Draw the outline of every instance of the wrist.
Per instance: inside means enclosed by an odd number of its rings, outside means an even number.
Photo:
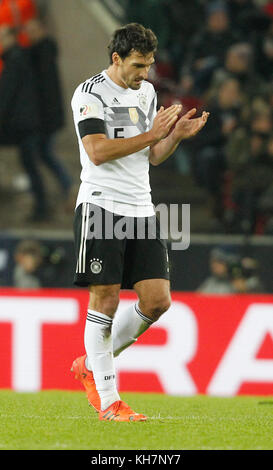
[[[146,137],[149,143],[146,145],[150,146],[154,145],[162,139],[157,138],[154,134],[153,131],[153,129],[152,129],[150,130],[145,133],[146,135]]]
[[[174,130],[171,132],[170,137],[170,138],[172,142],[172,144],[176,146],[180,144],[180,143],[183,139],[178,133],[174,127]]]

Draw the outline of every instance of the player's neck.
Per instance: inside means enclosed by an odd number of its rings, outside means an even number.
[[[117,69],[114,64],[111,64],[106,71],[107,74],[112,81],[119,86],[125,89],[129,88],[119,76]]]

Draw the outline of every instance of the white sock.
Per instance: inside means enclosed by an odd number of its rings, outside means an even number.
[[[112,319],[108,316],[102,313],[92,310],[88,310],[84,335],[84,342],[87,355],[86,367],[90,370],[92,370],[97,389],[101,402],[101,409],[104,410],[110,406],[111,404],[120,399],[116,386],[113,352],[112,329]]]
[[[119,355],[122,351],[135,342],[140,335],[146,331],[153,322],[150,318],[146,317],[140,310],[137,304],[135,304],[117,314],[116,315],[113,321],[113,326],[112,330],[113,338],[113,351],[115,357]]]

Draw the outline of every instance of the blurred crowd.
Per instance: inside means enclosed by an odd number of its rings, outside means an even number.
[[[48,244],[37,239],[27,238],[18,242],[14,248],[10,262],[12,266],[12,275],[10,281],[10,285],[23,289],[37,289],[43,287],[53,287],[66,286],[70,286],[70,282],[67,281],[71,279],[74,266],[67,254],[67,252],[62,243],[58,243]],[[68,277],[65,273],[69,273]]]
[[[69,173],[57,155],[55,149],[55,135],[64,126],[65,120],[61,81],[58,66],[58,49],[56,41],[48,32],[43,20],[43,10],[44,2],[36,0],[0,0],[0,51],[1,55],[0,68],[0,146],[17,146],[20,162],[28,178],[34,202],[32,212],[29,216],[29,220],[33,222],[50,219],[51,213],[48,202],[48,196],[41,170],[41,163],[45,165],[58,182],[64,201],[68,200],[72,185],[72,179]]]
[[[199,116],[204,108],[211,113],[205,129],[193,139],[184,142],[166,164],[175,165],[176,172],[190,172],[195,185],[205,189],[213,231],[222,233],[273,234],[273,141],[272,118],[273,92],[273,0],[139,0],[123,2],[126,6],[126,22],[137,21],[154,30],[159,40],[157,59],[150,76],[158,92],[159,105],[167,106],[178,101],[182,102],[185,111],[195,106]],[[61,81],[58,68],[58,47],[56,41],[48,32],[42,17],[47,0],[0,0],[0,146],[12,145],[17,147],[19,159],[29,181],[34,203],[29,220],[34,221],[44,220],[51,217],[47,192],[40,167],[41,163],[49,169],[59,184],[64,202],[68,201],[72,186],[71,176],[56,153],[55,146],[56,133],[65,126],[65,118]]]
[[[266,291],[260,279],[258,262],[255,258],[248,256],[241,256],[231,252],[227,249],[220,247],[211,250],[209,258],[209,275],[202,283],[197,290],[197,292],[205,294],[231,294],[262,293]]]
[[[10,275],[1,281],[0,275],[0,285],[11,285],[18,288],[25,289],[35,289],[43,287],[71,287],[71,280],[74,269],[74,265],[71,259],[71,245],[64,246],[63,242],[60,243],[56,240],[51,243],[33,238],[28,238],[18,241],[10,252],[10,256],[8,261],[10,270]],[[269,286],[265,286],[262,280],[259,263],[253,255],[252,250],[245,250],[241,247],[240,253],[236,250],[234,246],[224,246],[220,245],[210,250],[208,257],[207,276],[195,291],[205,294],[242,294],[265,293],[269,290],[272,291]]]
[[[199,115],[204,108],[211,113],[205,130],[193,139],[184,143],[174,157],[177,172],[189,168],[195,183],[206,190],[216,229],[226,233],[273,233],[273,138],[272,123],[273,89],[273,2],[245,0],[210,1],[200,0],[139,0],[127,2],[127,22],[136,21],[154,29],[160,42],[156,60],[150,76],[158,92],[158,105],[168,106],[174,102],[182,101],[184,112],[195,106]],[[29,180],[34,203],[29,221],[44,221],[51,217],[46,190],[40,167],[42,162],[58,181],[65,202],[67,201],[72,185],[72,178],[55,151],[55,135],[66,124],[61,83],[58,67],[58,47],[56,41],[48,32],[43,19],[47,0],[0,0],[0,146],[12,145],[18,147],[18,156]],[[58,284],[71,267],[70,256],[58,245],[52,247],[33,239],[26,239],[18,243],[13,254],[13,271],[11,284],[19,288],[36,288]],[[209,259],[209,275],[196,291],[204,293],[256,293],[265,291],[259,275],[259,265],[252,256],[239,256],[221,247],[212,250]]]
[[[272,123],[273,89],[273,2],[260,0],[228,0],[224,1],[186,0],[138,0],[138,2],[127,2],[127,22],[137,21],[154,30],[160,40],[156,64],[151,72],[151,78],[158,90],[159,105],[167,106],[175,102],[182,102],[185,113],[189,108],[196,107],[199,116],[203,109],[211,112],[205,129],[193,139],[180,146],[175,157],[176,169],[189,168],[195,183],[206,190],[214,230],[222,233],[273,234],[273,136]],[[185,165],[180,163],[185,158]]]

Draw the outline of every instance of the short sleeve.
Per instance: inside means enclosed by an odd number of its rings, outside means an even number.
[[[90,134],[101,133],[105,133],[104,116],[104,111],[103,102],[97,97],[91,93],[82,92],[79,87],[75,92],[71,102],[74,117],[75,125],[78,127],[81,139],[85,135]]]
[[[90,93],[82,92],[79,88],[76,91],[72,100],[72,108],[76,124],[87,119],[93,118],[100,119],[104,120],[104,114],[103,103],[97,97]]]

